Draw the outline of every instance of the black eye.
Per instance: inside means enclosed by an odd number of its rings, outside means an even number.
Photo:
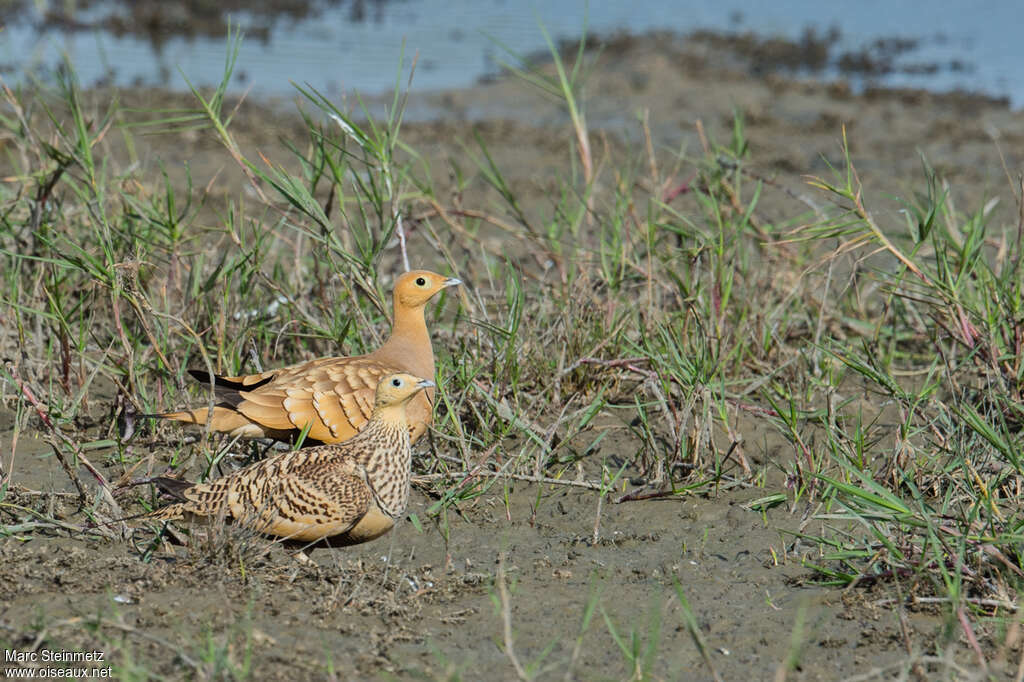
[[[395,387],[400,387],[402,386],[402,382],[400,379],[396,378],[392,380],[392,385]]]
[[[421,287],[426,285],[426,281],[424,277],[420,277],[416,279],[416,285]]]

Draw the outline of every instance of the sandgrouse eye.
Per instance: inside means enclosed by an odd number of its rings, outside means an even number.
[[[402,382],[400,379],[396,378],[392,380],[392,385],[395,387],[400,387],[402,386]]]
[[[419,286],[425,286],[426,282],[425,278],[421,277],[417,278],[416,283]]]

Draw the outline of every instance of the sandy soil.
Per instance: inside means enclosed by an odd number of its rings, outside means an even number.
[[[790,533],[808,529],[809,508],[778,506],[762,514],[745,505],[784,486],[771,462],[793,457],[768,425],[751,418],[743,431],[747,454],[770,472],[766,488],[737,486],[714,495],[600,505],[593,491],[519,483],[499,484],[448,518],[448,527],[401,525],[389,537],[366,546],[317,553],[318,571],[297,566],[279,549],[257,538],[236,537],[178,554],[139,559],[144,546],[106,543],[71,533],[16,533],[0,540],[0,641],[9,649],[39,645],[106,650],[127,668],[135,662],[161,677],[231,676],[211,668],[214,649],[258,679],[389,678],[516,679],[507,654],[498,566],[509,590],[507,620],[522,664],[537,662],[541,679],[626,679],[633,674],[609,630],[614,627],[626,643],[635,634],[640,650],[655,640],[651,677],[658,679],[711,679],[711,674],[684,623],[677,585],[689,601],[715,669],[723,679],[771,679],[789,655],[799,650],[800,665],[789,679],[830,680],[866,673],[930,648],[945,624],[924,606],[902,621],[883,601],[895,594],[884,585],[843,592],[812,585],[801,560],[816,557]],[[921,153],[955,188],[957,203],[968,207],[993,194],[1005,197],[994,222],[1013,223],[1009,180],[1024,163],[1024,115],[986,98],[901,91],[852,94],[847,87],[752,75],[753,63],[721,46],[657,36],[611,43],[588,80],[588,118],[599,145],[642,145],[636,112],[647,111],[655,143],[660,150],[699,149],[698,119],[711,136],[727,137],[734,109],[743,113],[758,173],[813,203],[803,175],[827,172],[826,160],[838,164],[842,124],[876,211],[900,210],[892,195],[905,195],[921,183]],[[555,173],[567,166],[570,134],[564,113],[519,83],[500,81],[462,91],[416,96],[403,135],[431,164],[441,186],[450,186],[445,160],[462,158],[472,123],[525,198],[541,202]],[[214,195],[235,196],[242,186],[230,159],[210,135],[148,137],[141,156],[191,164],[197,187],[215,176]],[[277,137],[297,137],[301,128],[288,103],[245,103],[233,128],[245,143],[273,157],[282,153]],[[69,490],[66,479],[42,441],[23,433],[17,445],[13,481],[30,490]],[[12,452],[13,401],[0,409],[0,455],[6,464]],[[94,399],[82,437],[104,430],[111,405]],[[792,202],[773,204],[770,196],[758,210],[773,220],[791,219]],[[638,445],[622,437],[605,442],[605,455],[631,457]],[[177,95],[129,92],[126,104],[174,101]],[[4,501],[35,508],[40,498],[14,491]],[[68,503],[49,503],[72,524],[84,521]],[[423,520],[431,499],[417,490],[411,508]],[[96,456],[109,476],[117,479],[122,465]],[[584,630],[588,602],[600,605]]]

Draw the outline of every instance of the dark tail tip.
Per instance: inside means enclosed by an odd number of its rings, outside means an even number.
[[[215,375],[211,375],[208,371],[199,369],[189,369],[187,373],[200,383],[208,385],[212,382],[215,387],[236,391],[253,391],[273,380],[273,375],[255,383],[247,385],[240,382],[231,381],[221,376]]]

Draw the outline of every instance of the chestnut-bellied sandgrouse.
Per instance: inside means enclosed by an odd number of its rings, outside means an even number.
[[[370,541],[388,532],[406,510],[410,490],[411,458],[408,412],[412,400],[424,390],[434,386],[433,382],[403,372],[383,377],[376,387],[372,413],[364,430],[345,442],[279,453],[219,479],[186,487],[178,493],[184,500],[145,515],[151,520],[196,520],[203,517],[230,519],[255,531],[296,543],[348,545]]]
[[[391,335],[381,347],[366,355],[347,357],[326,357],[262,373],[239,376],[214,376],[213,381],[218,400],[211,416],[207,407],[153,415],[162,418],[204,425],[209,415],[211,430],[249,438],[267,437],[285,441],[294,440],[308,424],[307,443],[339,443],[351,438],[365,425],[373,409],[374,389],[382,377],[399,371],[433,379],[435,370],[433,350],[424,317],[425,304],[438,292],[462,281],[419,269],[403,274],[396,282],[393,292],[394,319]],[[417,396],[408,407],[412,443],[422,436],[431,420],[433,389]],[[190,374],[199,381],[210,383],[210,377],[206,371],[190,370]]]

